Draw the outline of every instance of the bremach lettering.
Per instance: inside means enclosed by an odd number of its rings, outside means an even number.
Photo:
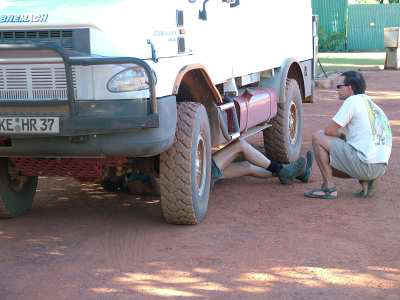
[[[22,15],[21,18],[21,22],[25,23],[29,23],[31,19],[29,15]]]
[[[21,19],[21,15],[17,15],[13,16],[13,23],[22,23]]]
[[[46,23],[48,20],[48,14],[20,14],[18,15],[0,15],[0,24],[3,23]]]

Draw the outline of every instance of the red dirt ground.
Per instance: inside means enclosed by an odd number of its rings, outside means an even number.
[[[200,226],[175,226],[164,224],[157,199],[144,201],[133,197],[107,194],[97,185],[78,184],[74,180],[41,178],[34,209],[29,215],[17,219],[0,221],[0,299],[210,299],[400,299],[400,192],[397,185],[400,181],[400,76],[398,72],[378,71],[365,73],[371,94],[387,113],[392,122],[393,136],[393,151],[388,173],[380,180],[379,193],[374,199],[360,200],[351,195],[359,186],[355,180],[336,180],[340,199],[332,201],[307,199],[303,197],[304,191],[318,186],[321,178],[318,169],[314,167],[312,180],[310,184],[297,183],[289,187],[280,185],[276,178],[265,180],[250,178],[227,180],[217,184],[211,196],[208,216]],[[305,123],[303,153],[310,148],[311,133],[325,125],[340,105],[334,90],[317,90],[317,103],[304,105]]]

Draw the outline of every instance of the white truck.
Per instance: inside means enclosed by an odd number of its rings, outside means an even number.
[[[151,176],[160,187],[162,213],[167,222],[177,224],[198,224],[206,215],[210,190],[212,156],[231,142],[263,132],[265,150],[268,157],[285,162],[298,159],[302,142],[302,102],[312,102],[314,58],[311,0],[167,0],[0,0],[0,217],[15,217],[31,210],[39,176],[70,176],[82,181],[101,182],[106,190],[115,191],[131,176]]]

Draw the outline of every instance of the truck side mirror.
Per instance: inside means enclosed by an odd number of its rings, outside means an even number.
[[[236,7],[240,5],[240,0],[235,0],[231,2],[230,7],[232,8]]]
[[[232,8],[236,7],[240,5],[240,0],[223,0],[223,2],[229,3],[231,8]]]
[[[206,3],[210,0],[204,0],[203,5],[203,6],[202,10],[199,11],[199,19],[205,21],[207,20],[207,16]]]

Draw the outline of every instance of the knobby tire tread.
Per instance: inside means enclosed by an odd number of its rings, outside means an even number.
[[[264,131],[264,136],[265,154],[269,159],[285,163],[289,163],[288,157],[289,153],[287,145],[287,138],[285,134],[285,126],[288,121],[286,117],[288,113],[287,111],[289,108],[286,103],[278,103],[278,110],[277,114],[271,123],[272,126]],[[286,82],[285,94],[286,96],[292,84],[293,85],[298,83],[293,79],[288,78]],[[285,101],[289,101],[286,98]]]
[[[160,169],[164,170],[160,174],[161,204],[164,217],[168,223],[179,224],[198,224],[196,217],[192,201],[192,193],[191,170],[191,160],[193,125],[198,110],[201,105],[197,103],[188,102],[179,104],[178,107],[176,138],[174,145],[167,151],[161,154]]]

